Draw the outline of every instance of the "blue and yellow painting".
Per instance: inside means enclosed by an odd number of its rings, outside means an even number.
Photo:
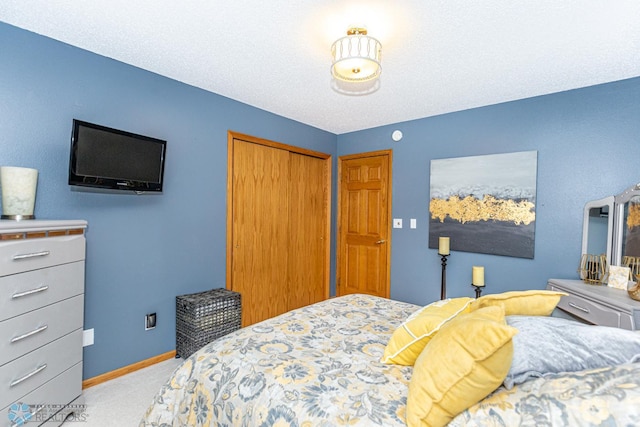
[[[537,151],[511,153],[432,160],[430,174],[430,193],[429,248],[438,248],[438,239],[441,235],[450,237],[450,250],[526,258],[534,258],[535,234],[537,163]]]

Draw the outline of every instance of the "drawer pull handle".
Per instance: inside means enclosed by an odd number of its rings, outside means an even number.
[[[40,327],[22,335],[15,337],[11,339],[11,343],[13,343],[17,342],[34,335],[41,332],[45,331],[48,327],[48,325],[45,325]]]
[[[20,378],[15,380],[10,383],[10,387],[13,387],[19,384],[35,375],[44,370],[47,366],[47,364],[43,364],[31,372]]]
[[[12,295],[12,299],[15,299],[26,296],[41,292],[48,290],[49,286],[45,285],[38,288],[27,291],[16,293]]]
[[[588,313],[590,312],[589,309],[581,307],[571,302],[569,302],[569,306],[570,306],[586,313]]]
[[[21,254],[13,256],[13,260],[29,259],[30,258],[41,257],[46,256],[50,254],[50,251],[43,251],[39,252],[25,254]]]

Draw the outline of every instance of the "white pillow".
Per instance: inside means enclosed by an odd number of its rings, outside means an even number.
[[[513,338],[514,353],[511,367],[504,382],[505,387],[509,389],[533,377],[541,377],[547,374],[565,372],[574,372],[633,362],[640,361],[640,333],[611,327],[588,325],[564,318],[540,316],[506,316],[507,323],[520,331]]]

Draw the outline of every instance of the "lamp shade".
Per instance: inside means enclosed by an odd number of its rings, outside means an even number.
[[[0,169],[0,187],[2,194],[2,219],[12,219],[16,220],[27,219],[34,219],[34,210],[38,171],[35,169],[19,167],[2,166]]]
[[[335,41],[331,48],[333,60],[331,70],[333,77],[337,79],[349,82],[363,82],[375,79],[381,74],[381,54],[382,46],[380,42],[376,39],[367,35],[366,29],[360,28],[352,28],[347,31],[347,36],[341,38]]]

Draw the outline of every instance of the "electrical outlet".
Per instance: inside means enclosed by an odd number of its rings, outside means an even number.
[[[157,319],[156,313],[152,313],[150,314],[146,314],[145,317],[145,330],[148,330],[153,329],[156,327],[156,323]]]
[[[87,330],[83,330],[83,347],[89,346],[94,344],[94,329],[92,328]]]

